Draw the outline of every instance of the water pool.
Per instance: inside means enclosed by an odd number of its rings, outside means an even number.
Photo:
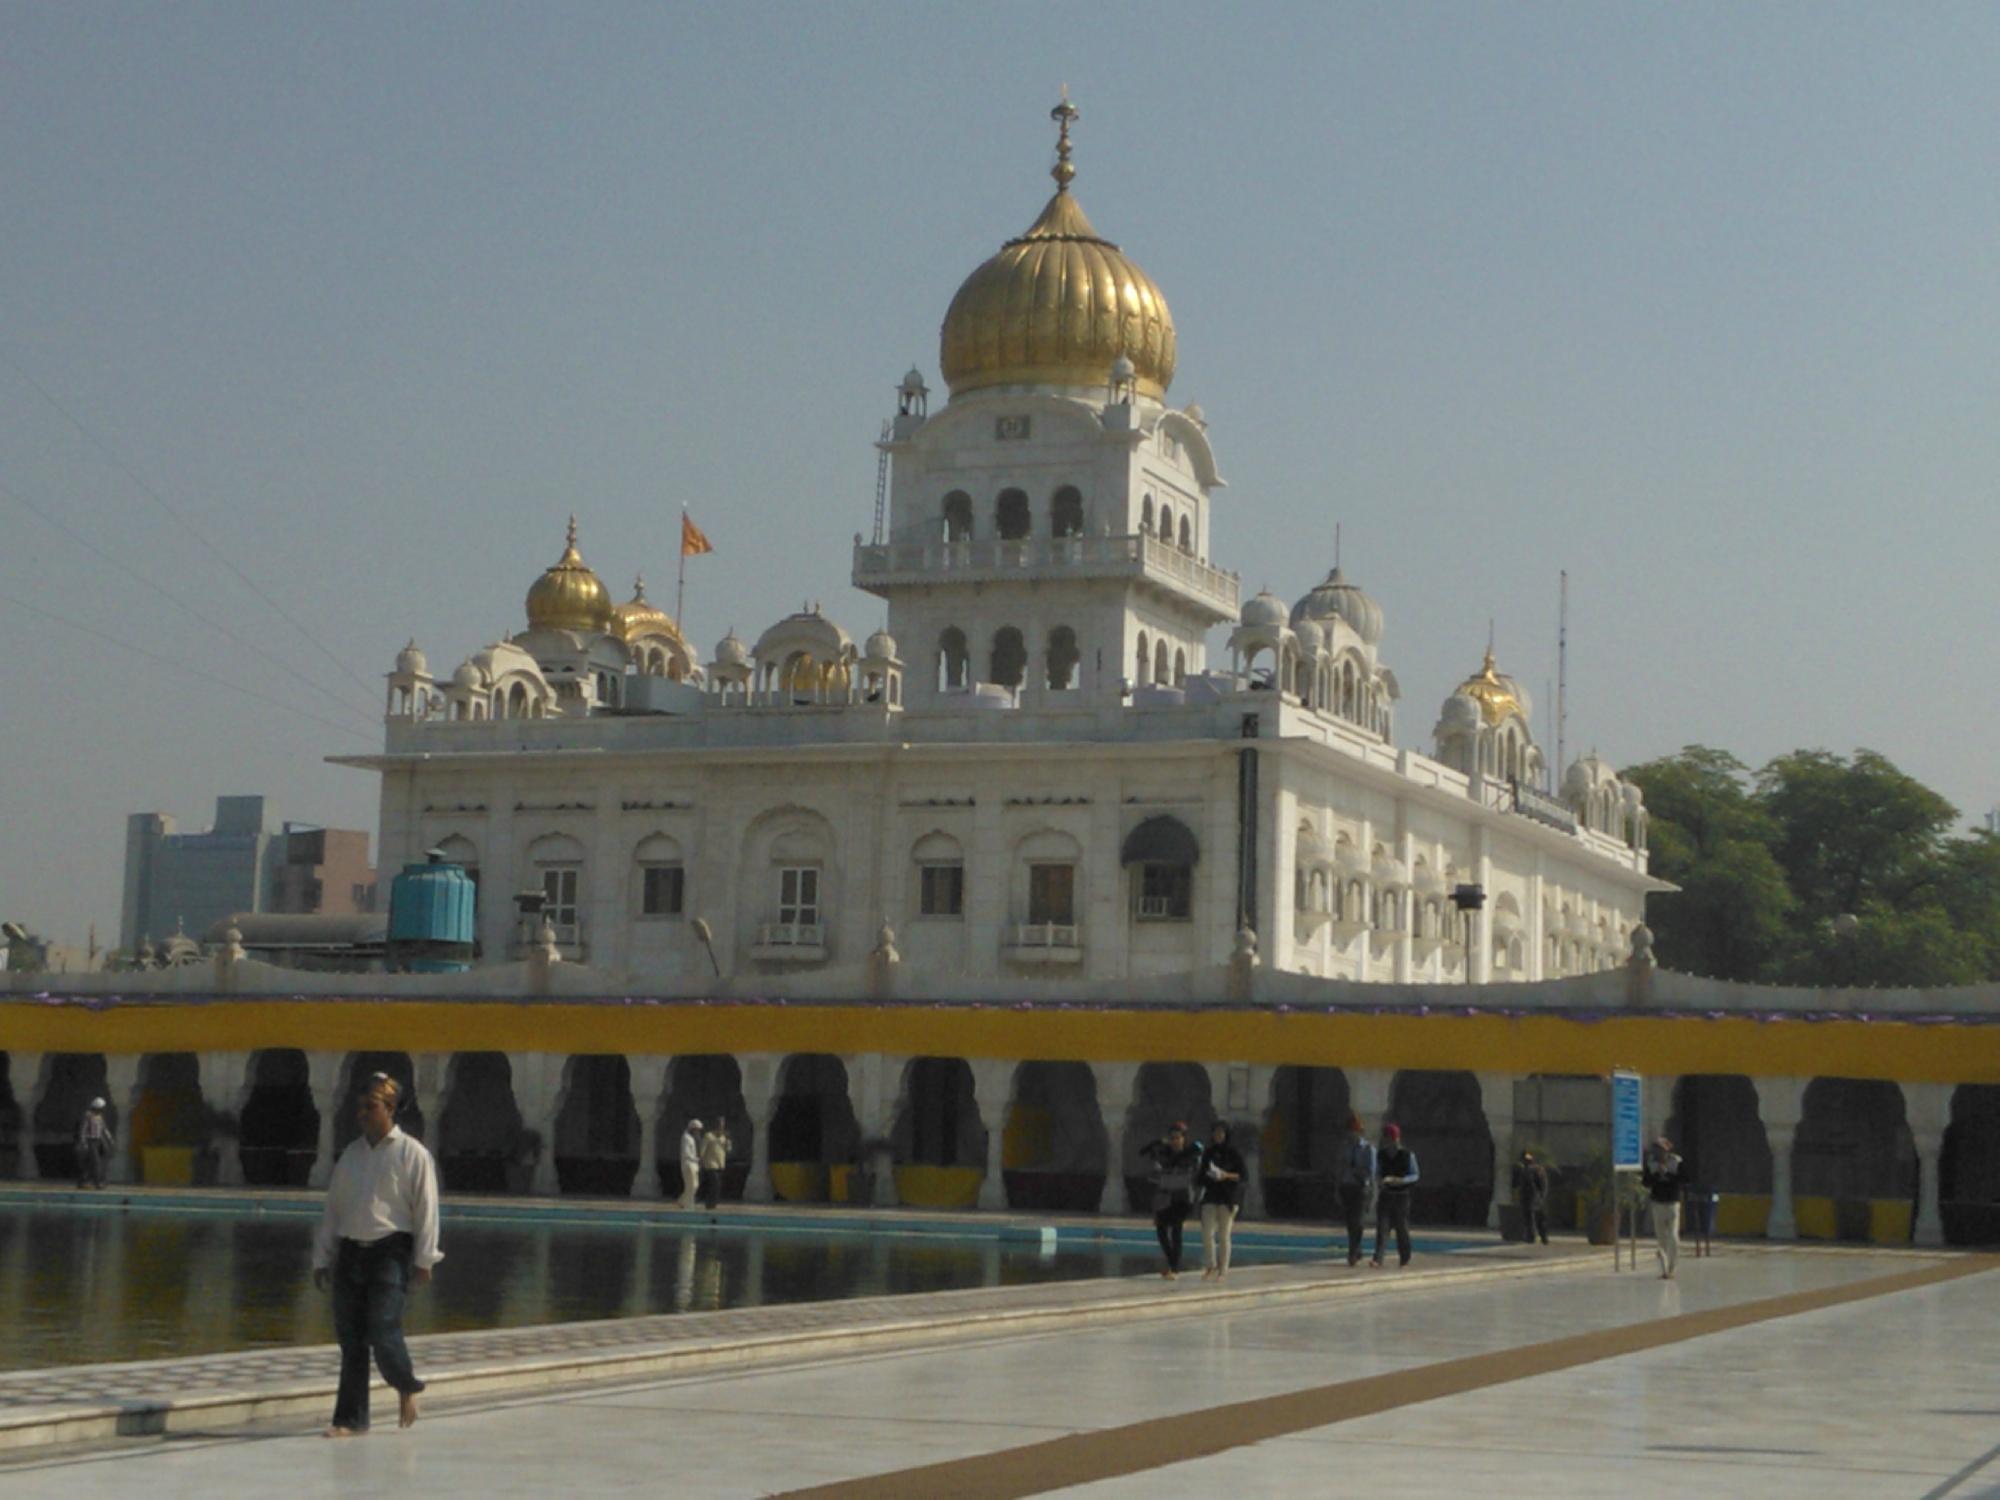
[[[412,1296],[406,1327],[416,1334],[1148,1273],[1158,1270],[1158,1251],[1141,1241],[1036,1241],[881,1232],[782,1230],[675,1222],[625,1223],[486,1221],[453,1213],[442,1229],[446,1258],[430,1287]],[[308,1266],[317,1213],[123,1211],[99,1199],[88,1208],[3,1207],[0,1217],[0,1369],[20,1369],[330,1342],[328,1298],[312,1289]],[[1244,1265],[1326,1256],[1323,1240],[1238,1248],[1234,1262]],[[1189,1261],[1199,1266],[1199,1234],[1189,1225]]]

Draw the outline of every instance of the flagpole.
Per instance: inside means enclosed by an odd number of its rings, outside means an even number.
[[[674,621],[676,630],[680,630],[681,624],[685,582],[685,569],[687,554],[686,536],[687,516],[687,507],[683,505],[683,524],[679,539],[679,560]]]

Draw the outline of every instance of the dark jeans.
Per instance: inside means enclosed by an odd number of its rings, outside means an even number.
[[[76,1158],[79,1188],[90,1186],[103,1187],[106,1179],[106,1164],[111,1148],[98,1141],[86,1140],[77,1145]]]
[[[1539,1242],[1543,1244],[1548,1244],[1547,1216],[1545,1207],[1540,1205],[1524,1205],[1522,1207],[1523,1234],[1524,1240],[1529,1243]]]
[[[1348,1242],[1348,1263],[1353,1266],[1361,1259],[1364,1239],[1364,1210],[1366,1205],[1367,1189],[1363,1183],[1339,1184],[1337,1191]]]
[[[1157,1235],[1169,1269],[1175,1272],[1181,1270],[1184,1223],[1190,1211],[1191,1203],[1178,1199],[1156,1207],[1154,1218]]]
[[[369,1244],[342,1239],[333,1271],[333,1321],[341,1352],[341,1372],[332,1425],[361,1431],[369,1426],[369,1356],[371,1351],[385,1381],[399,1392],[415,1394],[425,1386],[414,1374],[401,1324],[411,1267],[414,1238],[408,1234],[392,1234]]]
[[[722,1190],[723,1169],[701,1168],[698,1191],[700,1200],[709,1210],[714,1211],[718,1207]]]
[[[1394,1230],[1399,1256],[1399,1264],[1407,1264],[1412,1256],[1409,1226],[1410,1198],[1408,1193],[1385,1190],[1380,1193],[1377,1207],[1375,1241],[1373,1260],[1378,1264],[1383,1262],[1386,1237],[1390,1229]]]

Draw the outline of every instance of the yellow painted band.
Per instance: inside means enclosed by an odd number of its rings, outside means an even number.
[[[1516,1073],[1600,1073],[1619,1065],[1655,1075],[1710,1073],[1962,1083],[2000,1083],[2000,1025],[1635,1016],[1582,1022],[1557,1016],[1284,1014],[1263,1010],[1019,1010],[997,1007],[545,1004],[339,1001],[239,1001],[119,1007],[97,1013],[74,1007],[0,1004],[0,1051],[135,1053],[258,1050],[688,1054],[697,1053],[875,1053],[1029,1060],[1212,1061],[1399,1069],[1469,1069]]]

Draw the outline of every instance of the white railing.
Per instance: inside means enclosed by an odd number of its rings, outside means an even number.
[[[1033,537],[1009,540],[993,538],[949,542],[939,539],[856,545],[852,575],[857,586],[902,575],[920,578],[963,575],[970,579],[1030,571],[1107,571],[1168,579],[1233,615],[1239,608],[1240,580],[1236,574],[1217,569],[1177,547],[1146,534],[1103,537]]]
[[[1138,902],[1138,916],[1143,919],[1165,919],[1171,916],[1171,899],[1166,897],[1149,897],[1141,896]]]
[[[824,927],[815,923],[765,923],[760,925],[758,945],[765,947],[819,948],[824,946]]]
[[[1020,948],[1070,949],[1080,948],[1078,928],[1075,924],[1016,924],[1011,929],[1009,946]]]

